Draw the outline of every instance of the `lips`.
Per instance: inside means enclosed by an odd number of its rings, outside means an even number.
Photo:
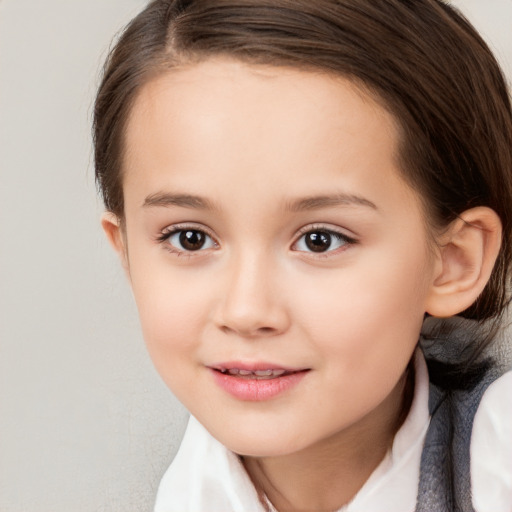
[[[267,363],[245,364],[235,362],[209,366],[215,382],[221,389],[237,399],[245,401],[262,401],[272,399],[289,391],[299,384],[310,369],[296,368],[286,368]]]

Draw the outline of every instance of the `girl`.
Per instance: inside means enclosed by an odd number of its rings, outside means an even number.
[[[155,508],[156,512],[349,511],[453,511],[503,512],[512,510],[511,376],[493,352],[497,331],[508,302],[512,238],[512,116],[508,94],[499,68],[484,42],[456,11],[438,0],[154,0],[131,22],[109,57],[95,107],[96,173],[107,210],[102,226],[119,255],[133,289],[148,350],[161,377],[192,414],[180,451],[162,481]]]

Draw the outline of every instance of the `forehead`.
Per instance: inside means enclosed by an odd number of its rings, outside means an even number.
[[[210,192],[221,188],[225,182],[239,182],[255,193],[259,191],[269,197],[273,190],[288,189],[293,196],[295,187],[300,195],[306,189],[313,193],[322,186],[321,177],[343,178],[343,186],[350,192],[362,171],[373,183],[373,194],[378,195],[380,185],[390,179],[402,181],[397,172],[398,129],[394,117],[369,94],[348,79],[323,73],[287,68],[247,64],[228,59],[212,59],[174,69],[153,79],[142,88],[134,104],[127,124],[124,173],[125,197],[144,188],[156,193],[161,187],[203,189]]]

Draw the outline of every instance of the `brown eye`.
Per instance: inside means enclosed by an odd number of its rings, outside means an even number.
[[[305,243],[308,248],[309,249],[314,252],[322,252],[326,251],[330,248],[332,241],[330,233],[318,231],[320,232],[312,232],[305,235]]]
[[[319,253],[332,252],[332,251],[348,246],[353,245],[356,241],[338,232],[321,229],[314,229],[303,234],[297,241],[291,249],[302,252]]]
[[[195,251],[201,249],[204,245],[206,240],[206,236],[203,232],[195,230],[185,230],[180,232],[179,236],[179,240],[182,247],[186,250],[191,251]]]
[[[216,245],[212,238],[202,230],[196,229],[179,229],[166,236],[161,240],[166,242],[171,246],[173,251],[178,252],[190,252],[199,251],[215,247]]]

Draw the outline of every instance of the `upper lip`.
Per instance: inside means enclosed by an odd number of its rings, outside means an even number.
[[[208,365],[209,368],[216,370],[223,371],[235,369],[254,372],[258,371],[275,370],[282,370],[286,372],[297,372],[307,370],[310,368],[302,367],[292,367],[270,362],[252,362],[230,361]]]

